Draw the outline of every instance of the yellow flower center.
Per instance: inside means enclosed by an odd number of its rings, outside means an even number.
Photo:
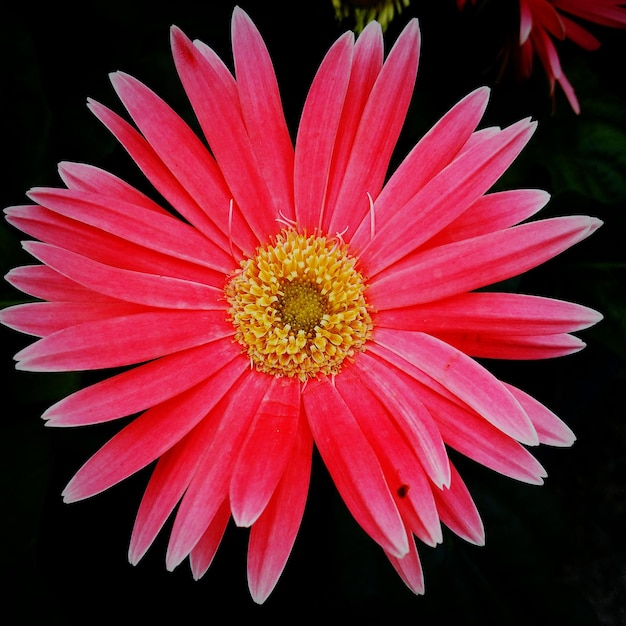
[[[303,235],[290,228],[280,233],[272,244],[259,248],[253,258],[242,261],[241,268],[227,282],[225,294],[230,306],[229,313],[235,329],[235,337],[258,370],[277,376],[298,377],[302,382],[314,376],[336,374],[345,359],[362,350],[372,331],[372,322],[364,296],[365,280],[355,267],[356,259],[348,254],[347,246],[323,237]]]

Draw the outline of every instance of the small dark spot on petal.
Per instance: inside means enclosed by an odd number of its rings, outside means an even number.
[[[408,493],[410,487],[406,484],[402,484],[397,490],[397,493],[400,498],[405,498]]]

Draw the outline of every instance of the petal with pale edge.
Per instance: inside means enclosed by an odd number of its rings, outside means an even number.
[[[289,458],[296,434],[300,408],[300,383],[287,378],[274,377],[269,382],[266,393],[251,424],[233,467],[230,488],[230,499],[233,518],[238,526],[251,526],[262,512],[270,498],[284,471]]]
[[[206,448],[195,473],[180,503],[172,528],[166,556],[166,567],[171,571],[188,555],[200,539],[216,514],[223,501],[227,496],[232,466],[238,454],[252,420],[256,414],[265,394],[267,381],[265,375],[254,371],[247,371],[216,408],[216,414],[211,419],[219,419],[219,425],[210,445]],[[245,359],[238,359],[239,363],[245,363]]]
[[[316,445],[337,488],[350,512],[365,531],[388,552],[400,557],[409,551],[405,529],[378,460],[349,408],[328,379],[309,381],[303,393],[304,408]]]
[[[101,423],[137,413],[169,399],[201,382],[215,373],[222,367],[239,356],[239,351],[229,336],[225,338],[171,354],[138,366],[75,392],[48,408],[42,416],[50,426],[75,426]]]
[[[510,436],[522,442],[532,445],[538,444],[537,435],[531,422],[521,406],[503,384],[491,373],[471,358],[445,343],[424,333],[383,329],[376,330],[375,342],[394,352],[441,384],[463,403],[470,407],[492,424]]]
[[[85,463],[65,488],[63,494],[65,502],[72,502],[86,498],[105,490],[143,468],[155,460],[177,443],[197,424],[203,419],[220,398],[227,394],[241,373],[241,361],[236,361],[227,365],[215,375],[189,390],[150,409],[134,420],[116,435]]]
[[[433,546],[442,541],[441,527],[432,489],[432,485],[421,463],[421,458],[407,440],[386,408],[371,390],[368,384],[361,381],[353,367],[345,367],[335,381],[337,389],[344,400],[350,408],[378,458],[395,501],[406,524],[414,534],[427,544]]]
[[[444,245],[412,255],[405,261],[400,261],[371,280],[367,297],[375,309],[387,309],[424,303],[480,288],[520,274],[552,258],[593,233],[602,223],[599,219],[583,216],[568,216],[536,221],[465,240]]]
[[[272,591],[283,570],[294,543],[303,515],[307,496],[310,477],[313,440],[306,420],[301,416],[296,437],[286,469],[266,508],[251,528],[248,549],[247,572],[250,592],[255,602],[262,603]]]

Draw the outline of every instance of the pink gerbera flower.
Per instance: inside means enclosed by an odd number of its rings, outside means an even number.
[[[145,85],[125,73],[113,73],[111,82],[137,128],[100,103],[89,101],[90,109],[118,139],[164,200],[160,205],[110,173],[77,162],[59,165],[65,188],[36,188],[27,194],[34,204],[6,209],[8,222],[37,239],[23,245],[41,263],[11,270],[8,282],[41,301],[2,310],[4,324],[42,338],[15,355],[20,370],[53,372],[134,366],[71,395],[45,411],[47,425],[65,427],[100,423],[140,413],[80,468],[63,493],[68,503],[93,496],[156,461],[132,531],[129,559],[137,564],[176,508],[165,563],[172,570],[188,556],[195,579],[207,571],[229,519],[250,529],[247,578],[253,599],[261,603],[275,586],[294,543],[307,498],[313,444],[317,447],[348,509],[416,594],[424,590],[415,538],[431,546],[442,540],[442,523],[470,542],[483,544],[483,527],[474,503],[447,453],[448,446],[492,469],[519,480],[539,484],[546,473],[524,445],[570,445],[575,436],[553,413],[522,391],[497,379],[471,357],[538,359],[574,353],[585,344],[570,334],[598,322],[600,314],[579,305],[541,297],[476,290],[533,268],[590,235],[601,222],[583,215],[524,222],[546,204],[547,194],[534,188],[487,193],[529,140],[536,125],[527,118],[506,128],[477,129],[490,93],[481,87],[459,102],[422,139],[385,183],[387,169],[410,103],[418,64],[419,29],[411,20],[384,61],[381,27],[371,22],[356,40],[350,31],[339,38],[325,56],[306,99],[294,146],[287,130],[273,67],[260,35],[244,11],[235,8],[232,25],[235,77],[209,47],[171,29],[172,50],[177,69],[211,151],[172,110]]]
[[[520,0],[520,25],[518,59],[518,64],[522,75],[527,78],[531,75],[534,55],[538,57],[548,77],[552,95],[557,82],[561,86],[572,108],[577,114],[581,111],[574,89],[562,69],[557,50],[552,39],[561,40],[568,39],[585,50],[596,50],[600,45],[599,40],[571,16],[608,27],[621,28],[626,27],[626,3],[622,0]]]

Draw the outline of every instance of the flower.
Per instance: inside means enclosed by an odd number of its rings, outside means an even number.
[[[331,0],[335,9],[336,19],[342,20],[352,17],[355,21],[354,32],[359,33],[362,31],[366,24],[372,21],[377,21],[384,32],[389,24],[394,18],[396,14],[402,14],[402,9],[409,6],[411,0]]]
[[[506,128],[477,129],[488,102],[488,88],[476,89],[444,115],[387,179],[387,169],[411,100],[418,65],[419,27],[411,19],[385,59],[381,26],[370,22],[356,41],[351,31],[338,38],[324,57],[306,99],[294,144],[290,138],[270,57],[258,30],[238,7],[231,21],[235,76],[206,44],[190,41],[176,26],[170,30],[174,62],[210,149],[170,107],[145,85],[123,72],[113,73],[112,84],[136,126],[93,99],[87,106],[116,137],[164,200],[159,203],[110,173],[88,164],[60,163],[63,188],[33,188],[28,194],[32,204],[6,209],[8,221],[35,239],[22,244],[40,263],[14,269],[6,277],[12,285],[39,300],[3,309],[2,323],[39,339],[15,355],[19,370],[48,372],[124,368],[52,405],[43,415],[49,426],[68,427],[100,423],[137,415],[82,466],[63,491],[67,503],[91,497],[155,463],[130,537],[129,560],[135,564],[142,558],[170,516],[174,515],[165,561],[170,571],[188,557],[195,579],[207,571],[229,519],[250,530],[247,573],[252,599],[262,603],[276,585],[294,544],[307,499],[313,446],[317,447],[349,512],[384,552],[410,590],[423,593],[423,578],[415,538],[430,546],[442,541],[442,523],[469,542],[483,544],[483,525],[467,488],[448,456],[447,446],[502,474],[539,485],[546,473],[524,445],[571,445],[575,436],[559,418],[525,392],[496,378],[473,358],[538,359],[574,353],[585,345],[570,333],[593,325],[602,316],[581,305],[534,296],[478,289],[530,270],[590,235],[601,223],[595,218],[574,215],[526,222],[549,200],[546,192],[534,189],[489,191],[532,136],[536,124],[527,118]]]
[[[548,77],[552,96],[556,82],[560,85],[574,111],[580,114],[580,106],[573,87],[562,69],[557,51],[553,40],[569,40],[578,46],[589,51],[597,49],[600,45],[599,40],[571,16],[608,27],[619,28],[626,28],[626,7],[623,0],[520,0],[520,20],[519,47],[516,53],[517,61],[522,77],[527,78],[531,75],[534,55],[538,57]]]

